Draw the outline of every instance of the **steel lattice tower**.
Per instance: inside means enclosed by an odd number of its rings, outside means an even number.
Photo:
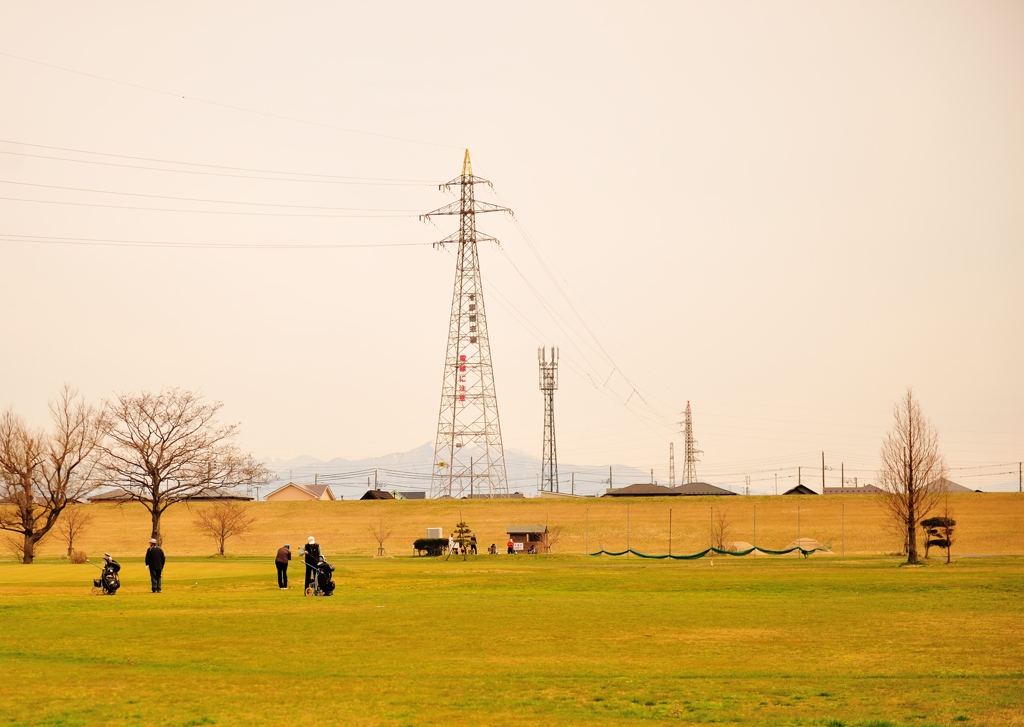
[[[541,488],[551,492],[559,492],[554,410],[554,392],[557,388],[557,371],[558,349],[553,346],[550,351],[550,361],[547,356],[547,351],[543,348],[538,349],[539,377],[539,384],[544,396],[544,425]]]
[[[696,470],[696,464],[699,460],[697,455],[704,453],[696,447],[696,442],[693,437],[692,418],[690,403],[688,400],[684,415],[684,419],[682,423],[684,426],[684,462],[681,483],[684,484],[697,481]]]
[[[438,215],[459,215],[459,230],[438,242],[436,246],[457,245],[456,270],[431,484],[431,497],[508,496],[508,490],[484,302],[477,243],[485,241],[499,243],[494,237],[477,233],[475,215],[479,213],[504,211],[512,214],[508,208],[475,200],[474,187],[479,184],[492,185],[489,181],[473,175],[469,150],[465,151],[462,175],[439,187],[446,192],[457,186],[460,194],[459,200],[423,216],[424,221]]]
[[[673,488],[676,484],[675,479],[675,468],[674,447],[674,443],[670,441],[669,446],[669,486]]]

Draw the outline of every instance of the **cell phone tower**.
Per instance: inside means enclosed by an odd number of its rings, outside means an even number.
[[[555,435],[554,400],[554,392],[557,388],[557,373],[558,351],[557,347],[552,347],[548,359],[548,351],[544,348],[538,349],[539,376],[539,384],[544,396],[544,425],[541,488],[551,492],[559,492],[556,440]]]
[[[692,418],[690,403],[688,400],[684,416],[684,420],[679,423],[683,425],[684,445],[684,459],[683,470],[681,478],[681,484],[685,484],[697,481],[696,470],[696,463],[700,461],[697,455],[702,454],[704,452],[696,448],[696,442],[693,437]]]
[[[431,484],[431,497],[508,496],[508,489],[477,245],[478,241],[499,244],[494,237],[477,232],[475,216],[479,213],[496,212],[513,213],[508,208],[475,200],[475,185],[493,186],[489,181],[473,175],[469,150],[465,151],[462,174],[439,188],[445,191],[459,188],[459,200],[420,217],[426,222],[435,216],[450,215],[459,217],[459,229],[434,245],[441,248],[456,244],[456,270]]]

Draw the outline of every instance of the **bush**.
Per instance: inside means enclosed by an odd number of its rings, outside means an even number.
[[[87,556],[86,552],[82,551],[76,549],[72,551],[70,558],[71,563],[76,564],[83,564],[87,562]]]

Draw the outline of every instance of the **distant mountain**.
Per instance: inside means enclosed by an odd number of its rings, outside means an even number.
[[[377,480],[377,485],[383,489],[404,491],[429,491],[433,462],[433,445],[428,442],[411,450],[374,457],[350,460],[341,458],[322,460],[305,455],[289,459],[272,459],[264,463],[278,475],[268,488],[261,491],[260,496],[290,481],[329,484],[336,495],[348,499],[357,497]],[[539,457],[519,450],[505,449],[505,460],[510,492],[521,492],[529,497],[537,495],[541,461]],[[590,495],[603,493],[608,486],[608,467],[581,466],[559,462],[559,490],[569,492],[575,475],[576,493]],[[639,469],[622,465],[612,465],[613,485],[620,486],[650,480],[650,475]]]

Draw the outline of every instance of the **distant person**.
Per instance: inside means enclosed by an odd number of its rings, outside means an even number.
[[[145,564],[150,573],[152,593],[162,593],[162,571],[164,567],[166,559],[163,551],[157,543],[155,538],[149,539],[149,547],[146,553],[145,560]]]
[[[309,536],[307,544],[304,547],[300,554],[304,556],[305,567],[305,578],[304,589],[308,589],[313,580],[316,576],[317,570],[317,566],[321,553],[320,546],[315,541],[314,536]]]
[[[448,541],[449,554],[457,554],[457,545],[453,534],[450,534]]]
[[[510,537],[507,543],[507,554],[515,554],[515,544],[514,540]]]
[[[279,588],[285,591],[288,587],[287,569],[292,556],[290,549],[290,544],[286,544],[277,551],[275,563],[276,565]]]
[[[477,540],[475,535],[473,535],[470,540],[469,549],[469,553],[474,555],[478,554],[478,545]]]

